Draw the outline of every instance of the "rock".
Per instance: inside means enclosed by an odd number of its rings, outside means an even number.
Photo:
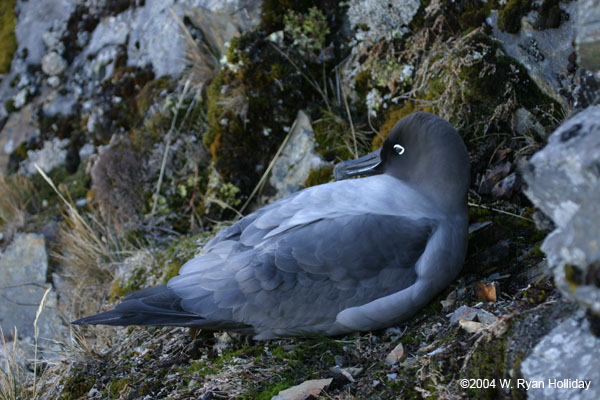
[[[394,365],[398,363],[404,359],[405,357],[404,349],[402,343],[399,343],[386,357],[385,362],[389,365]]]
[[[131,18],[131,11],[127,11],[116,16],[110,16],[103,18],[92,33],[90,40],[83,53],[87,56],[98,54],[103,49],[112,46],[126,45],[127,41],[127,37],[130,31],[130,28],[128,19]]]
[[[286,196],[300,189],[308,177],[311,169],[320,166],[322,161],[315,153],[315,142],[313,130],[309,117],[303,111],[299,111],[296,120],[292,126],[291,131],[285,144],[280,154],[277,158],[271,170],[269,181],[269,187],[261,194],[260,198],[261,204],[266,204]]]
[[[80,148],[79,152],[80,162],[85,162],[93,155],[95,151],[95,147],[94,145],[90,143],[86,143]]]
[[[28,64],[39,65],[42,61],[42,57],[45,52],[43,37],[45,32],[49,30],[53,27],[59,27],[66,30],[66,22],[73,11],[77,2],[74,0],[57,0],[29,1],[19,0],[17,4],[16,9],[18,16],[15,33],[18,44],[18,54],[26,54],[25,60]]]
[[[479,187],[479,194],[490,194],[494,186],[503,179],[509,174],[513,164],[507,161],[498,164],[494,166],[491,170],[487,171],[485,175],[481,181]]]
[[[30,140],[40,135],[38,126],[36,122],[34,106],[30,104],[18,112],[10,114],[6,123],[0,133],[0,174],[6,174],[8,169],[10,156],[21,144]]]
[[[577,24],[576,45],[579,64],[590,71],[600,71],[600,2],[597,0],[579,0],[577,3]]]
[[[131,22],[131,30],[127,48],[128,60],[128,65],[137,66],[143,66],[151,64],[157,77],[166,75],[179,76],[186,66],[186,59],[185,54],[187,46],[186,40],[177,21],[171,13],[170,8],[182,20],[184,15],[184,10],[191,7],[192,0],[176,3],[172,0],[150,0],[145,2],[144,7],[140,7],[135,10]]]
[[[493,9],[487,22],[493,27],[493,36],[501,41],[504,49],[509,56],[514,58],[526,67],[528,74],[542,90],[565,108],[568,108],[568,101],[565,92],[572,84],[571,78],[572,74],[568,71],[569,57],[574,51],[573,42],[575,38],[576,2],[559,3],[559,7],[571,17],[567,21],[561,21],[559,28],[553,29],[547,29],[539,30],[525,19],[518,34],[512,34],[499,30],[497,22],[497,12]]]
[[[461,320],[463,319],[459,320],[459,326],[468,333],[475,333],[480,330],[483,326],[484,325],[480,322],[473,321],[467,320]]]
[[[384,39],[389,40],[403,36],[407,31],[407,27],[418,10],[420,6],[420,0],[392,0],[384,2],[373,0],[358,0],[349,3],[349,7],[347,13],[348,18],[352,27],[355,31],[355,37],[361,41],[375,42]]]
[[[59,114],[63,116],[67,116],[73,114],[77,101],[71,93],[62,94],[58,91],[54,91],[46,98],[42,107],[45,116],[50,117],[55,116]]]
[[[319,396],[322,390],[329,386],[333,380],[332,378],[326,379],[308,380],[299,385],[280,391],[277,395],[272,397],[271,400],[303,400]]]
[[[450,318],[450,322],[453,324],[460,323],[460,321],[471,321],[480,322],[485,325],[490,325],[498,320],[498,318],[492,314],[483,310],[466,306],[463,305],[456,310],[454,312]]]
[[[143,67],[150,64],[157,77],[169,75],[173,77],[179,76],[187,66],[186,54],[189,44],[177,19],[182,20],[188,15],[203,15],[202,21],[207,25],[200,29],[223,41],[229,40],[243,29],[247,29],[255,21],[252,16],[257,15],[260,5],[260,1],[211,1],[185,0],[181,1],[169,0],[147,0],[142,7],[130,8],[115,16],[105,17],[96,27],[92,33],[89,43],[78,58],[77,64],[83,67],[87,76],[102,80],[110,76],[114,68],[114,64],[121,47],[126,48],[127,65]],[[192,22],[197,23],[200,19],[192,18]],[[227,14],[212,14],[215,12],[221,12]],[[94,62],[88,62],[91,57]],[[224,52],[224,46],[220,49]]]
[[[529,134],[534,133],[541,139],[545,140],[547,136],[543,126],[540,123],[534,116],[534,115],[525,108],[521,107],[516,110],[513,116],[513,122],[514,128],[517,133],[521,135],[525,135]]]
[[[363,370],[363,368],[355,367],[339,368],[341,367],[335,366],[330,368],[330,372],[331,372],[336,375],[340,375],[347,379],[350,382],[355,382],[356,380],[355,378],[360,375]]]
[[[543,382],[545,387],[527,391],[528,398],[533,400],[540,399],[576,399],[580,400],[600,398],[600,347],[600,339],[591,333],[588,321],[581,318],[571,317],[555,328],[536,345],[532,352],[521,364],[521,373],[528,382]]]
[[[542,249],[547,256],[549,268],[553,270],[556,285],[568,299],[574,300],[587,309],[596,317],[600,317],[600,226],[600,205],[598,201],[600,197],[600,116],[600,106],[590,106],[562,124],[549,138],[548,145],[533,156],[523,169],[523,175],[529,187],[524,191],[534,204],[553,220],[556,228],[543,242]]]
[[[59,77],[56,76],[52,76],[47,79],[47,81],[48,85],[53,88],[57,88],[60,84],[61,82]]]
[[[67,65],[65,60],[59,55],[56,52],[52,51],[42,57],[42,68],[43,72],[50,76],[55,76],[59,75],[66,69]]]
[[[15,109],[20,109],[26,104],[29,97],[29,88],[22,88],[14,97],[14,104],[13,104]]]
[[[67,152],[66,148],[70,142],[69,139],[58,139],[56,137],[45,142],[42,149],[33,151],[29,150],[27,153],[27,158],[21,165],[19,172],[26,175],[37,174],[36,163],[44,172],[48,173],[53,169],[65,163]]]
[[[520,176],[513,172],[499,182],[492,188],[491,193],[494,200],[501,199],[499,198],[510,199],[514,193],[518,192],[521,186],[521,180]]]
[[[200,6],[215,13],[231,13],[229,14],[238,13],[250,23],[255,22],[259,15],[262,1],[258,0],[200,0],[199,3]]]
[[[1,284],[0,293],[0,325],[5,333],[10,332],[16,327],[20,336],[33,338],[35,334],[33,325],[39,305],[46,289],[51,286],[45,281],[48,267],[48,257],[45,247],[44,236],[36,234],[18,234],[0,256],[0,280]],[[63,333],[65,329],[56,311],[57,295],[53,290],[47,298],[46,305],[38,322],[39,338],[52,339]]]
[[[58,50],[61,49],[64,51],[64,46],[61,41],[61,32],[56,30],[51,29],[46,31],[42,34],[42,40],[46,46],[47,49],[52,50],[56,50],[59,54],[63,52]]]

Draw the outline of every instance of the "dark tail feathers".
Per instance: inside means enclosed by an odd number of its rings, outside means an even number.
[[[181,306],[181,298],[164,285],[154,287],[130,293],[112,310],[73,321],[74,325],[97,324],[116,326],[141,325],[148,326],[172,326],[195,327],[213,329],[240,329],[245,325],[229,321],[214,321],[208,320],[198,315],[184,310]]]

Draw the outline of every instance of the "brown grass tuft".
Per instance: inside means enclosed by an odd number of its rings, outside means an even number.
[[[13,175],[8,177],[0,176],[0,223],[6,236],[4,241],[9,242],[15,232],[24,226],[28,213],[28,207],[33,198],[33,185],[27,177],[20,175]]]

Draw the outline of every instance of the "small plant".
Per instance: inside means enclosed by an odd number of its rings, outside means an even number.
[[[284,16],[285,31],[289,33],[293,39],[293,45],[300,49],[300,51],[306,54],[318,54],[325,46],[326,36],[330,33],[325,15],[318,7],[311,7],[306,14],[301,14],[291,10]]]

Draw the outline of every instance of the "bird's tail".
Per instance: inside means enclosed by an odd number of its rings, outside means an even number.
[[[181,306],[181,298],[164,285],[154,287],[133,292],[127,295],[114,309],[88,317],[82,318],[71,323],[77,325],[96,324],[118,326],[136,325],[153,326],[174,326],[195,327],[211,329],[237,329],[242,328],[239,323],[235,323],[231,321],[218,321],[208,320],[198,315],[185,310]]]

